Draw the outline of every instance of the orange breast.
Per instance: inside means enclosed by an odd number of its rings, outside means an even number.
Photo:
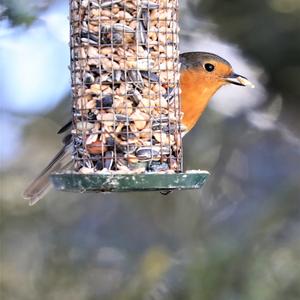
[[[207,106],[208,102],[216,91],[220,86],[220,84],[214,81],[201,72],[196,70],[186,70],[181,72],[180,82],[181,90],[182,90],[181,97],[181,102],[182,112],[184,113],[183,120],[183,124],[190,130],[193,128]]]

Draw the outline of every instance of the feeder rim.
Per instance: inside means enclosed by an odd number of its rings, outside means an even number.
[[[169,174],[156,172],[137,174],[127,174],[105,173],[99,174],[95,173],[87,174],[82,174],[73,171],[57,172],[50,175],[50,177],[56,189],[61,191],[84,192],[122,192],[145,191],[166,191],[183,190],[200,189],[206,181],[209,175],[209,171],[195,170],[190,170],[184,173],[177,173]]]

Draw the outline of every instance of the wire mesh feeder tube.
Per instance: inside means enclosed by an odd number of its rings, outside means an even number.
[[[70,29],[72,91],[73,101],[73,126],[72,131],[74,150],[75,171],[86,177],[72,177],[82,188],[89,190],[89,186],[82,187],[82,180],[78,183],[78,179],[89,178],[85,175],[97,175],[105,180],[109,178],[115,182],[125,178],[130,182],[127,175],[144,176],[139,185],[130,184],[130,189],[175,189],[168,184],[160,186],[149,174],[154,173],[181,176],[182,172],[182,138],[181,113],[179,97],[179,79],[178,20],[177,16],[178,0],[70,0]],[[60,181],[54,180],[58,189],[67,189],[61,184],[64,180],[61,173],[52,176],[60,176]],[[103,190],[104,182],[100,182],[99,190]],[[205,178],[208,173],[202,173]]]

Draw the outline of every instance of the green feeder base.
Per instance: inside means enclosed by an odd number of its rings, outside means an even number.
[[[185,173],[165,174],[157,173],[135,174],[81,174],[72,172],[60,173],[55,173],[51,174],[51,179],[56,189],[61,191],[86,192],[119,192],[142,191],[169,191],[176,190],[199,189],[205,182],[209,174],[207,171],[189,171]]]

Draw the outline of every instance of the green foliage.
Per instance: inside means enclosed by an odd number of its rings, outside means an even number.
[[[8,18],[13,26],[23,24],[28,26],[32,24],[36,19],[38,14],[44,9],[47,7],[50,1],[42,0],[44,1],[30,0],[3,0],[3,5],[6,9],[4,13]]]

